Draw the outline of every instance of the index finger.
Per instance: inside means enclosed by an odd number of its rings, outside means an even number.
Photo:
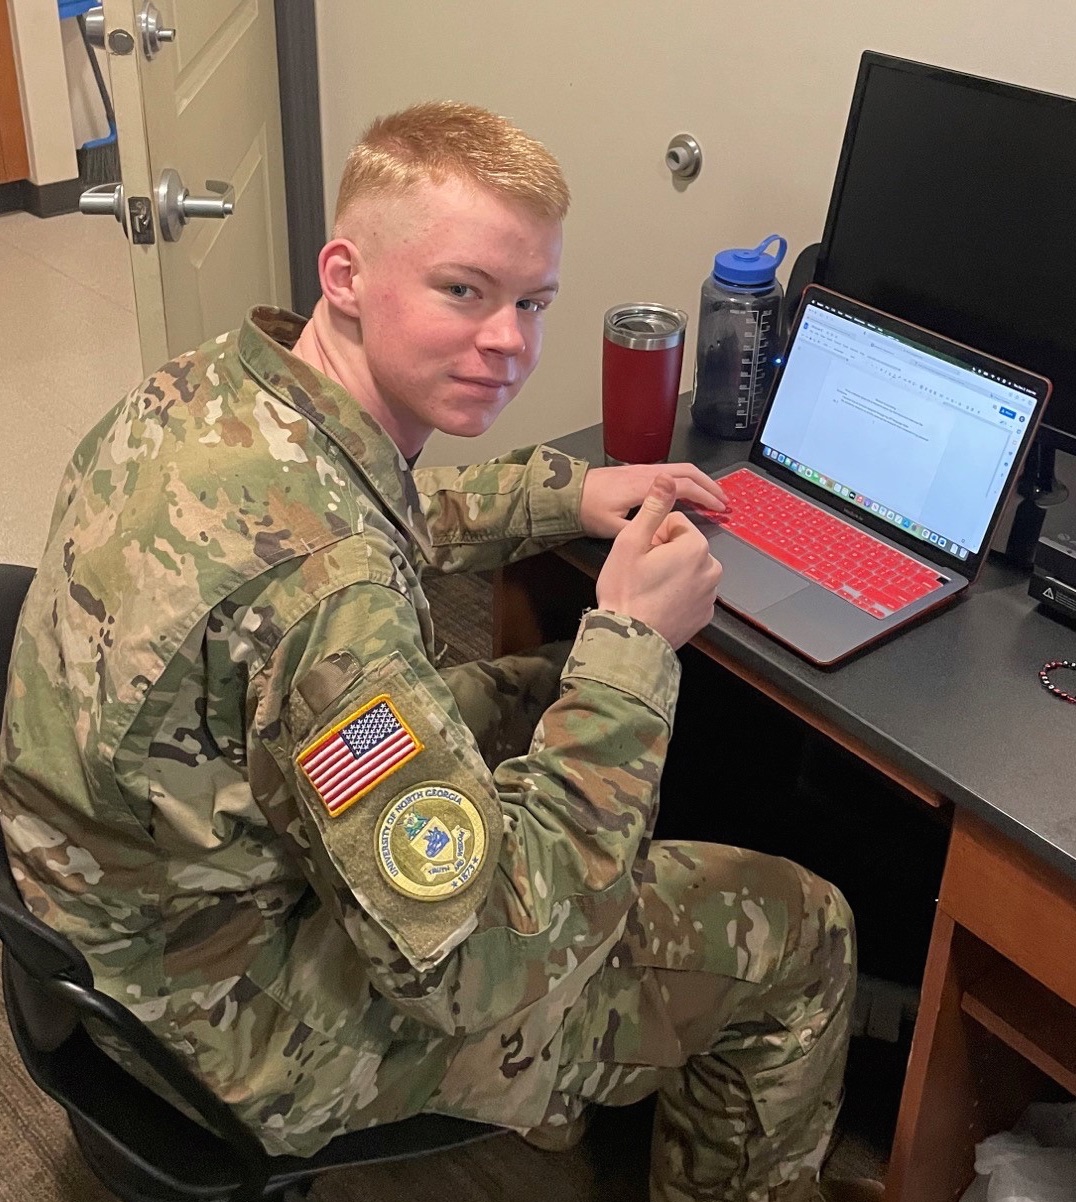
[[[697,487],[691,494],[697,499],[697,490],[701,489],[707,496],[721,503],[722,508],[726,507],[728,502],[727,495],[718,483],[694,464],[684,462],[682,463],[665,465],[665,470],[673,477],[677,484],[677,496],[682,497],[688,495],[682,488],[681,481],[689,482]]]

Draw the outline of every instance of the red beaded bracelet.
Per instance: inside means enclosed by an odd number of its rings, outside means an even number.
[[[1076,704],[1076,696],[1059,688],[1050,680],[1049,673],[1058,669],[1067,669],[1076,670],[1076,662],[1068,660],[1048,661],[1039,672],[1039,677],[1043,687],[1054,696],[1071,704]]]

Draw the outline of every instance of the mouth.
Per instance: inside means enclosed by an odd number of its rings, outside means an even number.
[[[483,377],[469,377],[455,376],[456,381],[465,385],[493,392],[514,386],[515,380]]]

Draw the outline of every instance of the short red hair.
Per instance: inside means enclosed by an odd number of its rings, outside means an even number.
[[[401,196],[423,182],[442,183],[453,177],[464,181],[521,204],[543,219],[562,220],[569,207],[570,193],[558,162],[546,147],[500,116],[482,108],[457,102],[426,102],[374,120],[350,153],[344,168],[335,211],[334,233],[338,233],[342,218],[357,200],[370,196]]]

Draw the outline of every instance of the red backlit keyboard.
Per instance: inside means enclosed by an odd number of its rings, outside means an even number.
[[[880,620],[942,586],[937,572],[745,468],[718,480],[728,499],[730,512],[702,511],[722,528]]]

